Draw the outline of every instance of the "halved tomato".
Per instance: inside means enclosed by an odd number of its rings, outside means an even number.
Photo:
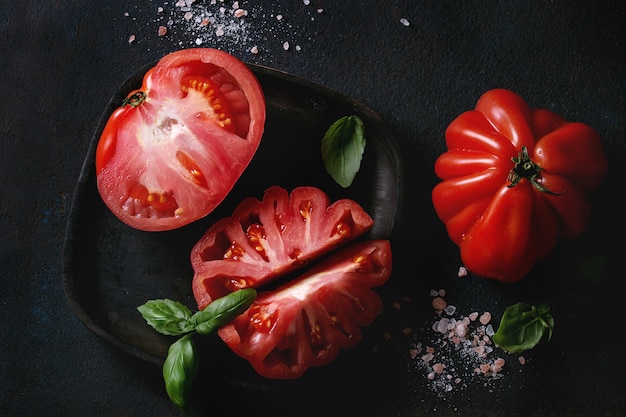
[[[169,230],[183,226],[207,215],[225,198],[250,162],[258,147],[264,130],[266,111],[264,94],[256,76],[243,62],[223,51],[207,48],[193,48],[174,52],[162,58],[144,77],[141,88],[130,93],[122,105],[110,117],[102,133],[96,152],[96,170],[98,189],[105,203],[120,220],[134,228],[150,231]]]
[[[354,244],[331,256],[297,279],[273,291],[259,292],[256,299],[249,309],[233,321],[218,330],[218,334],[235,353],[246,359],[259,374],[267,378],[282,379],[292,379],[300,377],[309,367],[326,365],[336,358],[342,348],[349,350],[362,340],[362,327],[370,325],[381,311],[381,298],[371,288],[384,284],[390,276],[392,263],[390,243],[385,240],[374,240]]]
[[[250,287],[256,288],[288,273],[364,234],[373,224],[373,220],[354,200],[342,199],[331,203],[328,196],[320,189],[313,187],[299,187],[292,190],[291,194],[283,187],[275,186],[266,190],[262,200],[250,197],[240,203],[231,216],[215,223],[194,246],[191,253],[191,262],[194,272],[192,287],[199,309],[203,309],[213,300],[238,289]]]

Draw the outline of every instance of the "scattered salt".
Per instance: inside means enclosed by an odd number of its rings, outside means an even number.
[[[427,342],[417,340],[417,336],[413,336],[413,343],[409,350],[409,356],[412,364],[416,369],[424,371],[429,385],[434,392],[441,396],[445,396],[452,392],[466,388],[473,378],[480,378],[481,384],[487,384],[502,378],[506,362],[503,358],[495,355],[499,351],[491,339],[495,332],[491,323],[492,315],[488,312],[473,312],[466,316],[460,314],[456,307],[447,303],[444,297],[446,292],[442,290],[431,290],[432,306],[437,316],[431,327],[433,338]],[[521,356],[518,360],[521,364],[525,363],[525,359]]]

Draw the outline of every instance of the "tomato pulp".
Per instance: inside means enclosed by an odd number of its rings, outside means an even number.
[[[314,187],[297,187],[291,193],[276,185],[265,191],[263,199],[249,198],[242,201],[231,216],[214,223],[192,249],[191,262],[194,270],[193,291],[200,310],[214,300],[238,289],[252,287],[260,291],[256,300],[247,311],[219,330],[219,335],[234,352],[247,359],[258,373],[268,378],[291,379],[299,377],[311,366],[320,366],[331,362],[339,353],[340,348],[349,348],[361,341],[361,327],[371,324],[380,311],[381,300],[371,288],[382,285],[390,276],[392,263],[390,243],[384,240],[353,242],[373,226],[373,220],[354,200],[342,199],[331,203],[324,192]],[[305,271],[294,277],[303,267]],[[267,284],[278,285],[277,289]]]
[[[207,215],[225,198],[248,165],[257,150],[264,131],[266,112],[264,93],[254,73],[242,62],[226,52],[209,48],[193,48],[174,52],[164,57],[145,74],[141,88],[130,93],[119,108],[114,111],[105,126],[96,149],[96,172],[98,189],[105,204],[120,220],[132,227],[148,231],[161,231],[179,228]]]

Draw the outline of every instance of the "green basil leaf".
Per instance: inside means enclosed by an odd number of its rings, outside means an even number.
[[[326,132],[322,140],[321,151],[326,170],[338,184],[345,188],[351,185],[360,167],[366,144],[364,133],[364,125],[361,119],[355,115],[342,117],[332,124]]]
[[[217,299],[211,302],[205,309],[194,314],[191,320],[194,324],[196,331],[201,334],[206,334],[228,323],[246,310],[252,304],[256,297],[256,290],[249,288],[239,290]]]
[[[147,323],[160,333],[167,335],[182,335],[190,332],[194,330],[194,326],[191,320],[192,314],[190,310],[180,302],[174,301],[167,299],[158,299],[156,300],[151,300],[142,305],[137,308]]]
[[[545,334],[550,341],[554,327],[554,320],[549,310],[549,306],[543,304],[538,306],[535,306],[524,303],[518,303],[507,307],[504,313],[497,331],[493,337],[493,341],[504,350],[510,353],[517,353],[525,351],[532,348],[537,345]]]
[[[187,414],[188,408],[187,399],[192,387],[192,382],[199,368],[195,345],[190,335],[185,335],[178,340],[169,347],[167,356],[163,366],[163,376],[167,393],[171,401]]]

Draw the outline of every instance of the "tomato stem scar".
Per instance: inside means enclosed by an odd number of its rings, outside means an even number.
[[[122,106],[130,105],[133,109],[134,108],[140,105],[144,101],[146,97],[146,93],[142,91],[138,91],[124,99],[122,103]]]
[[[507,179],[511,183],[506,187],[510,188],[515,187],[522,179],[526,179],[538,190],[544,193],[554,195],[559,195],[559,193],[555,193],[544,186],[537,180],[543,168],[531,160],[526,146],[523,146],[517,157],[510,158],[515,164],[509,173]]]

